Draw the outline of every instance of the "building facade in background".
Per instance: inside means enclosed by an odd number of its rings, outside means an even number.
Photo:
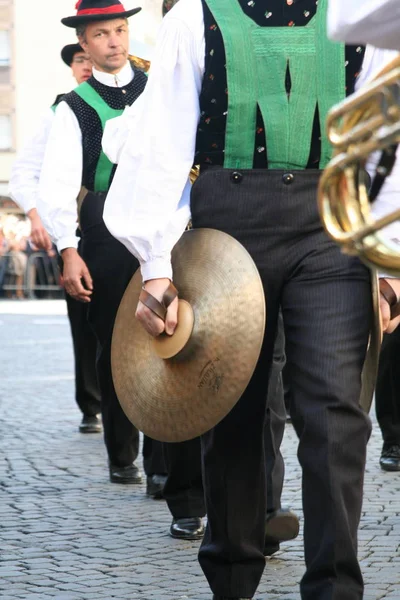
[[[30,0],[0,0],[0,213],[17,212],[17,208],[7,196],[7,189],[12,164],[18,150],[29,137],[39,122],[44,111],[51,105],[58,94],[70,91],[75,86],[69,69],[61,61],[60,52],[63,45],[76,42],[74,31],[60,24],[61,18],[75,13],[76,0],[41,0],[39,11],[37,3]],[[142,12],[130,19],[132,52],[144,58],[151,58],[151,51],[162,15],[162,0],[123,0],[127,9],[142,5]]]

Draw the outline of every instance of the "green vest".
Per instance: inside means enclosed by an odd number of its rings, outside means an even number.
[[[251,169],[253,165],[257,110],[258,105],[262,115],[266,132],[267,153],[269,167],[273,169],[305,169],[309,159],[315,110],[318,105],[321,128],[321,153],[320,168],[324,168],[331,158],[331,147],[326,134],[325,123],[328,110],[345,97],[345,46],[327,39],[327,0],[319,0],[317,13],[305,27],[261,27],[244,14],[237,0],[206,0],[221,32],[225,46],[228,93],[228,107],[225,140],[225,152],[224,167],[231,169]],[[287,94],[285,82],[288,67],[291,79],[291,92]]]

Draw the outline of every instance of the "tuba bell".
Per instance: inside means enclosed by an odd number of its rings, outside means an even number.
[[[386,273],[396,275],[400,275],[400,247],[382,234],[382,229],[400,219],[400,207],[389,214],[375,220],[371,209],[372,203],[379,193],[386,178],[390,173],[395,161],[397,146],[400,142],[400,55],[383,69],[374,80],[331,110],[328,116],[327,125],[328,137],[334,148],[333,157],[321,177],[318,196],[319,209],[323,224],[330,237],[342,247],[343,252],[354,255],[358,255],[363,262]],[[365,169],[369,157],[375,152],[381,151],[381,155],[372,185]]]

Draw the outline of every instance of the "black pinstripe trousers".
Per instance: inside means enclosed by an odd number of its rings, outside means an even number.
[[[400,328],[397,328],[391,335],[384,335],[380,358],[375,397],[376,413],[377,418],[382,434],[384,445],[386,447],[400,444],[400,370],[399,366],[400,360]]]
[[[370,432],[370,421],[359,407],[360,379],[367,346],[372,309],[369,272],[356,258],[346,256],[328,239],[321,226],[316,204],[316,194],[319,171],[295,171],[290,178],[280,171],[246,170],[233,177],[231,170],[209,169],[202,174],[193,187],[191,201],[193,226],[219,229],[234,236],[247,248],[259,269],[267,301],[267,329],[258,365],[245,393],[231,412],[221,423],[201,439],[208,527],[199,555],[200,564],[214,593],[221,596],[251,598],[255,593],[265,566],[263,552],[266,493],[263,427],[269,375],[279,307],[282,307],[286,342],[287,370],[292,388],[292,420],[299,438],[298,456],[302,469],[302,484],[306,572],[300,584],[302,600],[360,600],[363,595],[363,582],[357,558],[357,531],[361,513],[366,447]]]

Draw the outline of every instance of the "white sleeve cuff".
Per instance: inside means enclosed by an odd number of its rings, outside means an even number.
[[[60,238],[57,242],[57,247],[59,254],[63,250],[67,248],[73,248],[77,249],[79,240],[79,238],[75,236],[67,236]]]
[[[150,260],[146,262],[141,264],[141,270],[143,281],[147,281],[151,279],[155,279],[166,278],[172,280],[172,267],[170,257],[168,254],[167,258],[155,258]]]

